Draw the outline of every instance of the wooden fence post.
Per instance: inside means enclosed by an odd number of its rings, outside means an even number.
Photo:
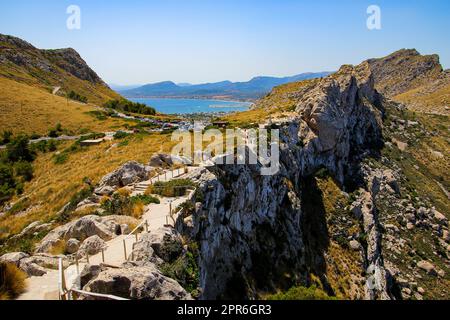
[[[76,265],[77,273],[79,276],[80,271],[79,273],[79,265],[78,256],[79,255],[75,254],[75,259]]]

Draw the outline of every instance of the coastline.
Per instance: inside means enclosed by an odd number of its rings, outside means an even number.
[[[243,102],[251,104],[255,104],[259,99],[242,99],[232,98],[228,99],[224,98],[219,98],[203,96],[198,96],[194,97],[190,96],[123,96],[127,99],[164,99],[171,100],[169,99],[180,100],[208,100],[222,102]]]

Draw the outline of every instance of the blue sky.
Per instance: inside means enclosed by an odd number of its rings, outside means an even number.
[[[52,48],[73,47],[106,82],[121,84],[138,84],[169,80],[194,83],[218,81],[222,80],[245,81],[256,75],[283,76],[312,71],[336,70],[343,63],[356,64],[368,58],[383,56],[401,48],[415,48],[424,54],[438,53],[445,68],[450,67],[450,16],[450,1],[446,0],[358,0],[324,1],[281,0],[277,1],[229,0],[132,0],[125,1],[87,0],[15,0],[11,1],[0,1],[0,33],[15,35],[28,41],[40,48]],[[370,31],[366,28],[367,6],[375,4],[381,8],[382,29]],[[81,29],[69,31],[66,26],[66,8],[73,3],[81,8]]]

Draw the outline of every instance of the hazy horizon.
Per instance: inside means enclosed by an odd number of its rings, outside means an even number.
[[[21,38],[40,48],[51,49],[73,47],[107,83],[121,85],[138,85],[168,81],[196,84],[222,81],[245,82],[256,76],[284,77],[307,72],[335,71],[343,64],[357,64],[369,58],[381,57],[403,48],[415,48],[422,54],[439,54],[444,68],[450,67],[450,45],[446,39],[450,24],[445,16],[450,8],[449,1],[358,1],[345,0],[338,3],[334,1],[323,1],[312,3],[301,1],[224,1],[205,2],[197,0],[189,1],[90,1],[35,1],[19,0],[0,4],[0,32]],[[74,4],[81,8],[81,30],[69,30],[66,25],[68,6]],[[367,9],[373,3],[381,8],[381,30],[369,30],[366,25],[368,16]]]

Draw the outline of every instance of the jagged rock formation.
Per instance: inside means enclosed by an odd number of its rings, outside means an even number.
[[[101,217],[94,215],[88,215],[58,227],[54,229],[44,237],[35,250],[38,253],[49,253],[56,247],[64,245],[66,248],[70,248],[69,251],[73,251],[73,244],[74,240],[82,242],[91,237],[95,236],[105,241],[109,240],[122,233],[122,226],[124,220],[128,220],[128,223],[136,223],[135,219],[130,217],[114,216]]]
[[[409,109],[431,113],[448,114],[450,83],[449,70],[444,71],[439,61],[439,55],[421,55],[416,49],[402,49],[386,57],[375,59],[371,59],[367,61],[374,76],[375,83],[375,87],[380,93],[397,101],[407,104]]]
[[[305,180],[323,167],[344,187],[357,183],[355,177],[359,169],[359,163],[365,155],[376,152],[382,144],[381,124],[383,112],[382,98],[374,88],[374,81],[368,64],[364,63],[356,67],[344,66],[335,74],[305,86],[297,93],[299,98],[296,111],[299,115],[276,125],[280,130],[280,172],[273,176],[260,176],[260,165],[217,165],[193,174],[191,178],[199,183],[203,200],[193,217],[193,227],[192,236],[199,240],[202,297],[206,299],[227,298],[256,298],[259,292],[269,291],[296,283],[309,284],[309,269],[321,258],[306,248],[304,205],[310,200],[304,198]],[[381,290],[378,296],[389,297],[389,287],[385,285],[373,290]],[[378,268],[385,273],[381,260]]]
[[[10,263],[15,265],[19,268],[24,272],[30,277],[35,276],[42,276],[46,274],[50,268],[54,270],[58,268],[59,258],[57,257],[45,254],[38,254],[31,256],[25,253],[21,252],[15,252],[13,253],[8,253],[0,257],[0,262],[5,263]],[[64,266],[67,267],[67,262],[64,262]]]
[[[148,179],[150,171],[150,168],[143,165],[135,161],[129,161],[113,172],[103,177],[94,191],[95,194],[100,195],[110,195],[119,188],[135,183],[144,181]]]
[[[440,64],[438,55],[430,55],[422,56],[416,49],[402,49],[385,57],[377,59],[371,59],[367,61],[369,64],[376,83],[376,89],[388,97],[392,97],[423,85],[437,79],[443,70]]]

